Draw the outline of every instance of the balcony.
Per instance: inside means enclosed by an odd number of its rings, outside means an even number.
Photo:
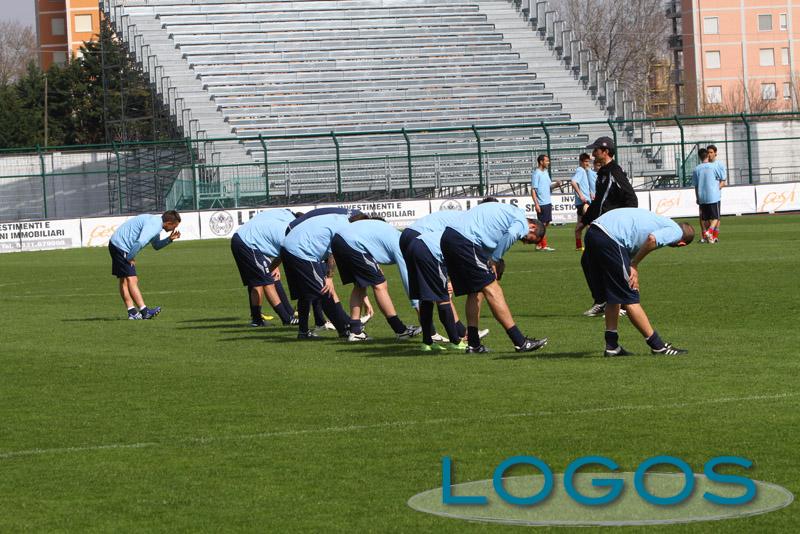
[[[670,72],[670,76],[669,78],[670,84],[675,85],[684,85],[684,80],[683,71],[680,69],[674,69]]]
[[[668,42],[670,50],[683,50],[683,40],[682,35],[674,34],[669,37]]]

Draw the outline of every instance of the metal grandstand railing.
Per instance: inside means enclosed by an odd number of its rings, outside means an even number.
[[[196,158],[211,144],[240,143],[240,138],[197,139],[105,145],[0,150],[0,221],[120,214],[169,208],[188,209],[257,206],[352,199],[426,198],[480,194],[526,193],[538,154],[574,154],[578,148],[573,142],[561,143],[552,135],[563,123],[525,125],[497,125],[467,129],[438,129],[379,132],[332,132],[325,137],[330,146],[330,157],[308,160],[267,160],[243,164],[227,164]],[[628,143],[620,136],[617,158],[638,189],[673,187],[687,184],[696,161],[696,148],[716,143],[733,185],[798,180],[800,164],[791,159],[800,136],[800,113],[785,113],[654,119],[661,132],[670,136],[645,143]],[[438,154],[418,152],[414,143],[415,136],[450,137],[456,133],[473,140],[468,150]],[[373,157],[354,157],[348,151],[348,139],[365,135],[392,141],[386,154]],[[658,159],[661,168],[657,174],[645,174],[635,167],[642,150]],[[516,150],[493,148],[492,135],[497,131],[520,139]],[[253,137],[269,157],[271,143],[291,141],[285,137]],[[617,121],[606,122],[609,137],[618,132]],[[154,184],[142,190],[127,185],[134,181]],[[624,124],[636,128],[640,120],[632,119]],[[136,154],[160,154],[159,159]]]

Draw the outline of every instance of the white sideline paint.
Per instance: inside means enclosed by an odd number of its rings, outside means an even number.
[[[110,450],[141,449],[155,447],[184,446],[188,444],[206,444],[225,441],[252,440],[315,434],[338,433],[345,433],[394,427],[399,428],[424,425],[438,425],[444,423],[490,422],[500,419],[510,419],[532,417],[566,416],[614,412],[664,410],[726,403],[785,399],[799,396],[800,392],[785,392],[787,393],[757,395],[740,397],[723,397],[690,402],[663,404],[623,405],[560,411],[523,412],[519,413],[472,418],[445,418],[414,421],[391,421],[373,424],[276,431],[250,434],[179,438],[165,442],[148,442],[92,445],[55,448],[37,448],[24,450],[0,452],[0,459],[5,459],[52,454],[64,454]]]

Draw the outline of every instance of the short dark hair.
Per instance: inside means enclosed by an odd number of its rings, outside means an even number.
[[[295,212],[293,213],[295,217],[295,218],[299,218],[303,216],[305,214],[302,212]]]
[[[590,155],[587,153],[581,153],[579,157],[579,161],[582,163],[586,161],[591,159]]]
[[[368,215],[362,212],[361,212],[353,214],[349,217],[349,221],[350,223],[368,219],[370,218]]]
[[[718,150],[716,146],[712,144],[706,147],[707,150],[713,150],[715,153],[719,151]]]
[[[690,224],[684,223],[678,223],[683,233],[682,238],[683,243],[686,245],[690,244],[693,241],[695,233],[694,228]]]
[[[378,215],[372,215],[367,218],[370,220],[375,220],[385,222],[387,222],[385,218]]]
[[[180,223],[181,219],[180,214],[175,210],[165,211],[162,215],[162,223]]]
[[[544,161],[545,158],[547,158],[549,157],[545,154],[540,154],[537,159],[537,163],[540,164]]]
[[[537,239],[541,240],[545,236],[546,230],[546,226],[541,222],[537,219],[533,218],[528,218],[527,220],[529,224],[535,224],[536,226],[535,235]]]
[[[495,202],[499,202],[499,201],[496,197],[490,196],[488,197],[486,197],[478,202],[478,204]]]
[[[698,151],[698,157],[701,161],[705,159],[708,155],[708,150],[704,148],[700,148]]]

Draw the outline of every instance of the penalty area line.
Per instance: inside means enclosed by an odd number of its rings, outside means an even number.
[[[660,404],[622,405],[558,411],[547,411],[525,412],[477,417],[454,417],[433,419],[402,421],[391,421],[372,424],[339,426],[266,432],[249,434],[179,438],[162,442],[153,441],[147,442],[91,445],[53,448],[37,448],[24,450],[0,452],[0,460],[53,454],[64,454],[116,450],[139,449],[162,447],[211,444],[226,441],[240,441],[320,434],[347,433],[372,430],[453,423],[492,422],[496,420],[535,417],[568,416],[601,413],[664,410],[730,403],[781,399],[797,397],[800,392],[788,392],[777,394],[767,394],[736,397],[724,397],[694,401]]]

